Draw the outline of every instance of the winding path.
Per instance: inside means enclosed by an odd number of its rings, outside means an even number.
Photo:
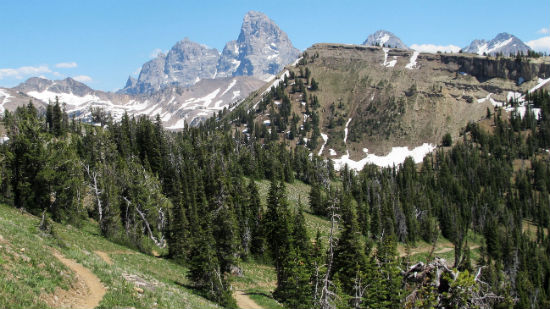
[[[105,288],[97,276],[88,269],[75,261],[70,259],[68,259],[61,254],[54,251],[53,254],[57,259],[76,274],[77,284],[74,284],[71,290],[56,293],[55,302],[55,307],[60,308],[74,308],[91,309],[98,306],[106,292]]]

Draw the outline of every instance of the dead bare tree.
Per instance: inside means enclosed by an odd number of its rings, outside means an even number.
[[[99,188],[98,179],[98,175],[96,171],[92,171],[89,165],[85,165],[84,167],[89,179],[90,186],[94,193],[96,201],[97,209],[98,209],[99,221],[100,226],[102,226],[103,222],[103,209],[101,201],[101,191]]]
[[[320,291],[319,290],[319,284],[317,281],[315,285],[314,303],[318,308],[325,309],[335,309],[338,296],[333,290],[333,282],[330,280],[334,256],[334,249],[338,241],[336,231],[338,228],[338,223],[340,216],[337,211],[338,209],[338,202],[335,196],[330,200],[328,210],[330,211],[331,227],[329,237],[329,245],[326,268],[326,271],[322,279]],[[316,272],[318,275],[319,271],[319,267],[317,267]]]
[[[136,203],[135,208],[136,212],[137,212],[143,221],[144,223],[150,239],[154,242],[155,245],[160,248],[164,248],[166,246],[166,242],[163,235],[161,234],[160,238],[158,240],[155,236],[152,230],[145,214]],[[127,205],[131,205],[131,201],[130,201],[125,197],[122,198],[126,201]]]

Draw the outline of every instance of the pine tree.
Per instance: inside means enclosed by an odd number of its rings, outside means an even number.
[[[291,247],[291,235],[290,218],[286,196],[284,183],[274,176],[272,180],[269,192],[265,225],[266,227],[266,238],[275,267],[277,274],[277,287],[274,294],[280,299],[284,299],[286,295],[287,289],[286,283],[289,275],[288,271],[285,267],[285,260],[290,253]]]
[[[250,252],[257,257],[263,256],[265,249],[265,237],[263,227],[263,223],[264,211],[260,201],[258,190],[254,180],[251,179],[249,184],[247,188],[248,196],[247,204],[250,210],[251,216],[248,224],[251,231]]]
[[[351,196],[344,192],[341,197],[341,205],[343,230],[335,249],[334,258],[334,274],[341,283],[343,291],[348,295],[352,296],[354,283],[358,272],[365,268],[366,262],[363,245],[360,239],[361,233],[358,227],[356,213],[351,200]]]
[[[322,199],[321,190],[321,186],[317,183],[313,183],[311,187],[311,188],[309,196],[309,203],[311,211],[316,215],[324,216],[326,213]]]

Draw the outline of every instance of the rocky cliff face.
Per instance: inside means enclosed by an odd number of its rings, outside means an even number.
[[[134,83],[127,84],[123,92],[135,94],[142,93],[152,93],[170,85],[178,85],[187,86],[192,85],[202,79],[214,78],[216,75],[216,67],[219,57],[218,51],[197,43],[193,42],[186,38],[174,45],[166,55],[161,53],[154,59],[144,64],[141,70],[138,80]]]
[[[121,92],[132,94],[152,93],[169,86],[191,86],[201,80],[237,76],[251,76],[261,79],[267,79],[281,70],[287,64],[291,63],[298,58],[299,52],[292,44],[287,35],[270,19],[263,13],[252,11],[245,14],[238,40],[228,42],[221,54],[215,49],[185,39],[175,44],[166,56],[161,53],[154,59],[144,64],[142,68],[138,79],[135,83],[129,82]]]
[[[281,30],[275,23],[264,14],[259,12],[251,11],[245,15],[238,39],[227,43],[222,54],[218,68],[219,73],[223,76],[255,76],[261,79],[265,79],[280,72],[286,64],[291,63],[298,58],[299,52],[292,44],[286,33]]]
[[[447,65],[459,72],[471,75],[475,77],[481,82],[496,78],[508,79],[520,84],[525,81],[534,80],[538,78],[546,78],[550,77],[550,63],[537,59],[494,58],[459,55],[448,55],[442,54],[440,55],[435,55],[435,60],[439,59],[442,63]]]
[[[411,150],[420,147],[418,151],[427,149],[424,145],[439,145],[444,134],[449,133],[455,138],[469,121],[478,121],[485,118],[487,110],[503,105],[510,96],[516,97],[536,86],[540,86],[550,78],[550,58],[531,58],[525,59],[485,57],[471,54],[442,54],[420,53],[416,51],[363,45],[317,44],[306,50],[307,54],[317,56],[307,58],[296,67],[289,66],[288,70],[294,72],[295,80],[289,79],[285,88],[292,104],[291,110],[298,115],[298,129],[312,116],[305,114],[302,94],[293,90],[293,84],[306,81],[299,74],[307,67],[318,84],[319,90],[307,90],[307,96],[317,96],[319,103],[318,112],[321,136],[315,152],[342,163],[351,160],[381,160],[396,149],[392,156],[405,153],[412,155]],[[249,98],[244,105],[252,108],[261,102],[263,90],[259,95]],[[258,113],[256,124],[271,120],[270,115]],[[312,138],[308,132],[305,138]],[[548,81],[544,87],[550,86]],[[265,112],[271,114],[268,108]]]

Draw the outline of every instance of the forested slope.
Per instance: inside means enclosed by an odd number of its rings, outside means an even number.
[[[546,91],[537,91],[526,98],[542,111],[539,121],[530,110],[523,119],[515,113],[508,117],[498,108],[479,123],[470,123],[451,147],[443,147],[416,166],[410,158],[396,168],[382,168],[369,165],[356,174],[346,168],[335,172],[330,163],[310,153],[306,147],[272,138],[245,135],[221,114],[196,128],[188,128],[176,133],[163,131],[159,121],[124,116],[120,122],[94,126],[67,119],[59,104],[51,105],[43,116],[30,104],[2,117],[9,139],[0,146],[0,188],[4,203],[39,217],[33,221],[38,230],[48,233],[52,221],[85,229],[88,220],[93,219],[103,237],[125,246],[149,253],[154,251],[189,270],[184,275],[195,292],[225,307],[236,307],[230,286],[247,282],[240,277],[241,271],[252,272],[264,263],[275,275],[273,297],[288,308],[335,307],[391,308],[432,306],[445,308],[506,306],[546,308],[550,303],[550,243],[546,232],[550,222],[550,170],[548,149],[550,145],[550,97]],[[454,245],[453,261],[441,260],[433,249],[422,262],[398,253],[397,246],[413,247],[419,243],[437,244],[442,236]],[[286,189],[300,188],[307,196]],[[179,272],[181,268],[166,268],[166,272]],[[267,279],[252,279],[259,284]]]

